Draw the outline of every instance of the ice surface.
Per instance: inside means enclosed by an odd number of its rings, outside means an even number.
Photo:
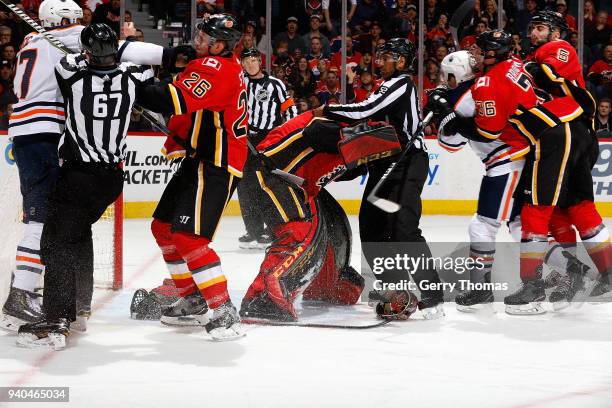
[[[77,407],[373,407],[589,407],[612,408],[612,305],[585,305],[580,309],[529,317],[507,316],[498,303],[496,314],[461,314],[450,304],[446,305],[447,318],[437,321],[423,321],[418,313],[411,320],[365,331],[280,327],[247,326],[248,337],[236,342],[214,343],[198,330],[179,330],[162,326],[157,322],[139,322],[128,319],[128,308],[134,289],[156,287],[167,274],[146,220],[127,220],[125,224],[125,289],[121,292],[98,291],[95,296],[95,306],[88,332],[71,334],[68,348],[60,353],[16,348],[14,335],[0,333],[0,386],[70,386],[70,406]],[[224,218],[213,245],[220,255],[233,300],[238,303],[257,271],[264,253],[237,249],[237,239],[243,232],[240,218]],[[468,217],[435,216],[423,218],[422,229],[429,240],[467,240]],[[350,217],[355,237],[353,263],[358,269],[359,259],[356,217]],[[370,309],[365,305],[358,305],[357,311],[370,319]],[[499,238],[508,242],[511,238],[503,231]],[[335,314],[329,307],[321,313]],[[20,403],[15,407],[25,407],[30,404]],[[334,315],[345,313],[343,308]]]

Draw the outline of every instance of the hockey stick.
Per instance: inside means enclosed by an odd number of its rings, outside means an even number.
[[[266,320],[246,319],[242,319],[241,322],[247,324],[254,324],[268,326],[278,326],[301,327],[315,328],[344,329],[360,330],[380,327],[388,324],[393,320],[389,319],[384,319],[378,322],[370,324],[362,325],[338,324],[312,323],[272,321]]]
[[[277,168],[273,162],[266,156],[258,151],[254,145],[247,138],[247,145],[252,154],[256,157],[269,169],[271,173],[277,175],[285,181],[300,188],[304,186],[305,182],[305,179],[296,175],[286,172]]]
[[[15,5],[4,0],[0,0],[0,3],[2,3],[33,29],[37,32],[54,47],[66,54],[74,53],[75,51],[71,50],[67,47],[59,40],[51,34],[49,33],[26,13]],[[140,114],[156,128],[161,132],[167,134],[165,135],[170,136],[170,131],[165,125],[161,123],[153,116],[142,108],[135,104],[132,109],[135,112]]]
[[[400,210],[401,206],[397,203],[387,199],[383,198],[377,196],[377,193],[388,177],[393,171],[397,164],[402,161],[412,145],[412,141],[402,152],[396,161],[391,164],[367,197],[367,201],[384,211],[388,213],[394,213]],[[433,117],[433,112],[429,112],[422,122],[417,132],[418,133],[420,132],[429,124]]]
[[[459,46],[458,29],[465,19],[474,8],[475,0],[465,0],[459,7],[455,12],[451,18],[449,25],[450,30],[456,49],[459,50]]]

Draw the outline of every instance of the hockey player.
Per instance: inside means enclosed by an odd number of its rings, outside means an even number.
[[[42,232],[41,255],[46,268],[44,279],[44,320],[23,325],[19,328],[18,345],[29,347],[41,347],[59,350],[65,347],[70,325],[76,318],[76,282],[86,275],[89,280],[93,279],[94,265],[92,226],[102,215],[108,206],[115,201],[122,191],[124,174],[121,167],[126,148],[125,141],[132,107],[136,98],[136,88],[153,78],[153,70],[128,63],[118,64],[118,40],[113,30],[105,24],[94,24],[82,30],[80,39],[84,54],[70,54],[61,59],[55,68],[58,86],[64,98],[66,113],[66,126],[59,143],[58,153],[62,162],[56,182],[49,196],[49,212]]]
[[[575,247],[576,237],[572,224],[576,228],[583,243],[599,272],[597,285],[590,294],[594,297],[601,297],[612,290],[610,275],[612,271],[612,244],[610,244],[610,234],[597,213],[594,204],[594,196],[588,179],[570,183],[569,188],[573,199],[570,203],[575,209],[556,207],[551,217],[551,228],[563,247],[575,256]],[[536,81],[536,86],[542,86],[537,82],[547,82],[549,77],[545,74],[543,64],[550,66],[561,77],[584,89],[585,83],[579,58],[574,48],[561,38],[567,27],[564,17],[560,13],[549,11],[540,11],[534,15],[530,24],[531,41],[534,51],[532,58],[534,62],[526,66]],[[598,157],[598,145],[596,136],[590,131],[584,136],[591,139],[590,154],[586,153],[582,162],[584,174],[594,166]],[[553,99],[566,96],[552,94]],[[567,258],[561,257],[560,261],[567,263]],[[592,124],[586,124],[590,130]],[[567,279],[563,282],[567,286]]]
[[[593,109],[588,93],[554,74],[551,69],[545,69],[549,77],[550,87],[556,87],[571,95],[548,102],[540,107],[536,107],[536,98],[529,75],[520,61],[510,57],[510,36],[500,29],[481,34],[477,43],[484,57],[485,75],[478,79],[472,90],[476,108],[475,130],[477,136],[484,140],[507,139],[519,144],[518,134],[532,147],[532,155],[529,160],[528,179],[532,183],[525,189],[533,203],[524,205],[522,212],[521,277],[524,283],[517,292],[505,298],[507,312],[514,314],[543,313],[539,302],[545,298],[541,269],[542,260],[547,244],[548,227],[553,208],[561,199],[561,207],[568,199],[567,179],[571,177],[587,177],[577,164],[588,149],[588,140],[577,136],[583,129],[579,117],[584,113],[587,117]],[[452,129],[465,131],[464,135],[471,135],[470,122],[452,112],[441,121]],[[584,269],[567,264],[572,277],[571,293],[566,296],[571,300],[577,290],[584,287]],[[561,144],[552,143],[550,138],[558,132],[565,132],[557,140],[566,140],[572,133],[573,128],[577,141],[567,145],[567,149],[559,151]],[[546,206],[533,205],[534,198],[536,203],[553,203]],[[508,129],[508,120],[518,130]],[[564,254],[569,259],[576,259],[569,254]],[[533,117],[539,117],[544,122],[539,122]]]
[[[357,302],[364,286],[363,278],[350,266],[351,238],[350,226],[342,208],[322,187],[361,163],[390,156],[400,149],[394,129],[386,124],[367,124],[344,129],[337,122],[314,117],[312,111],[307,111],[272,131],[257,147],[260,152],[255,163],[255,171],[260,187],[255,196],[267,225],[272,227],[276,239],[268,249],[259,273],[249,288],[242,302],[240,313],[244,319],[255,320],[297,321],[298,316],[293,304],[300,294],[304,300],[316,300],[339,304],[353,304]],[[304,178],[303,184],[294,184],[288,174]]]
[[[59,91],[53,68],[64,54],[38,33],[30,33],[25,39],[17,58],[14,88],[19,100],[14,106],[14,110],[9,122],[9,135],[13,143],[13,150],[19,170],[25,228],[24,236],[17,247],[16,268],[11,289],[2,310],[0,327],[16,331],[21,324],[38,320],[41,316],[40,304],[34,291],[44,270],[40,257],[40,239],[47,212],[47,197],[59,173],[58,142],[63,131],[65,115],[62,95]],[[69,49],[76,52],[80,49],[79,38],[84,26],[77,24],[82,15],[82,9],[72,0],[44,0],[40,5],[38,14],[42,25]],[[177,50],[139,42],[125,42],[120,44],[119,55],[122,61],[132,61],[139,64],[171,65]],[[93,284],[92,277],[86,274],[78,280],[78,303],[79,327],[84,328],[84,319],[89,316]]]
[[[470,256],[481,260],[483,268],[475,268],[470,271],[470,282],[475,283],[491,283],[491,272],[494,260],[496,235],[502,223],[509,220],[514,204],[513,194],[519,182],[525,159],[519,156],[515,161],[510,159],[511,146],[500,140],[485,142],[470,139],[460,134],[448,134],[443,123],[438,132],[438,139],[440,146],[453,154],[468,144],[485,166],[485,174],[482,179],[478,199],[478,208],[469,225],[470,247]],[[443,89],[438,88],[429,94],[431,102],[425,107],[426,112],[436,103],[435,98],[446,98],[457,114],[465,118],[475,117],[475,106],[471,88],[476,79],[477,61],[468,51],[457,51],[446,56],[441,63],[441,77],[445,84]],[[492,289],[465,291],[454,298],[459,311],[471,311],[479,309],[481,305],[492,303],[494,299]]]
[[[384,120],[388,118],[389,123],[395,128],[403,148],[408,149],[402,160],[386,178],[386,184],[380,191],[402,206],[398,213],[390,214],[383,211],[366,200],[371,191],[386,172],[392,160],[383,160],[375,162],[368,166],[368,179],[365,189],[359,215],[361,242],[366,257],[371,266],[373,257],[377,256],[363,244],[387,242],[406,243],[410,246],[409,251],[415,257],[422,256],[431,257],[431,252],[419,228],[421,213],[421,193],[428,173],[428,158],[421,128],[420,111],[416,88],[413,83],[409,74],[415,59],[415,47],[410,41],[400,38],[393,38],[377,48],[377,59],[384,81],[377,90],[364,101],[359,103],[342,105],[327,105],[316,110],[316,115],[322,115],[326,118],[351,124],[364,119]],[[443,293],[441,289],[435,288],[422,291],[419,307],[426,318],[437,318],[443,316]],[[411,275],[419,286],[426,280],[433,284],[440,283],[437,271],[433,268],[422,268]],[[404,270],[384,272],[380,278],[387,283],[400,281],[407,278]]]
[[[41,283],[41,277],[45,268],[40,259],[40,241],[44,223],[48,212],[47,198],[59,172],[59,162],[57,148],[63,128],[65,115],[62,98],[59,94],[53,68],[64,54],[36,33],[27,35],[17,57],[14,87],[18,100],[9,121],[9,136],[13,143],[13,152],[19,172],[20,186],[23,199],[23,221],[25,225],[24,235],[17,248],[14,277],[8,297],[2,309],[1,327],[14,331],[22,324],[36,321],[43,318],[38,295],[33,292]],[[46,28],[69,48],[75,51],[79,49],[79,36],[83,27],[76,24],[83,11],[73,0],[45,0],[40,5],[38,13],[42,26]],[[83,276],[79,285],[79,312],[84,315],[89,312],[93,282],[92,277]]]
[[[247,115],[247,94],[240,64],[232,52],[241,34],[235,19],[227,14],[208,15],[196,29],[194,43],[198,59],[192,60],[172,84],[148,86],[139,94],[139,102],[146,108],[156,112],[179,115],[188,114],[187,139],[182,141],[185,156],[178,170],[166,188],[154,213],[152,232],[161,249],[172,276],[183,297],[169,311],[177,316],[205,313],[204,300],[213,311],[212,317],[205,327],[214,340],[228,340],[243,336],[238,314],[230,299],[227,289],[227,281],[222,271],[219,257],[209,245],[213,239],[222,213],[241,176],[246,157]]]

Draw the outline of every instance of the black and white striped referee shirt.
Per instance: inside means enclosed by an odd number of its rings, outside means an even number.
[[[249,130],[253,132],[268,131],[277,126],[283,123],[283,115],[285,121],[297,116],[297,108],[294,103],[293,99],[288,97],[285,85],[282,81],[274,77],[264,73],[262,78],[254,79],[246,77],[247,91],[248,98]]]
[[[65,128],[59,143],[59,157],[65,160],[88,162],[118,163],[123,160],[126,149],[125,139],[129,124],[131,110],[136,98],[136,87],[153,79],[153,72],[149,67],[136,65],[129,63],[122,63],[108,70],[100,71],[88,68],[84,55],[79,54],[69,54],[60,60],[54,69],[59,87],[64,99],[66,118]]]
[[[322,112],[324,116],[333,120],[350,123],[366,119],[385,121],[389,122],[396,130],[400,143],[404,145],[414,139],[414,147],[418,149],[425,149],[422,130],[420,128],[420,109],[416,87],[408,74],[398,74],[383,82],[376,92],[372,94],[365,100],[359,103],[339,105],[327,105]]]

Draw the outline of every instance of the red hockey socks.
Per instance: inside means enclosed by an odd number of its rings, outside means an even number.
[[[525,204],[521,210],[522,235],[520,251],[520,276],[522,280],[530,280],[537,279],[539,275],[538,269],[542,264],[548,245],[548,234],[549,224],[554,208],[553,206],[537,206],[529,204]]]
[[[171,224],[163,222],[155,218],[151,225],[151,231],[156,241],[162,252],[163,257],[169,272],[181,297],[194,293],[197,288],[195,283],[189,270],[186,263],[180,255],[172,241]]]
[[[210,240],[202,236],[181,232],[176,232],[172,234],[172,240],[175,245],[177,250],[186,262],[193,279],[207,303],[210,309],[215,309],[230,300],[227,288],[227,281],[222,271],[219,257],[214,250],[209,247]]]

